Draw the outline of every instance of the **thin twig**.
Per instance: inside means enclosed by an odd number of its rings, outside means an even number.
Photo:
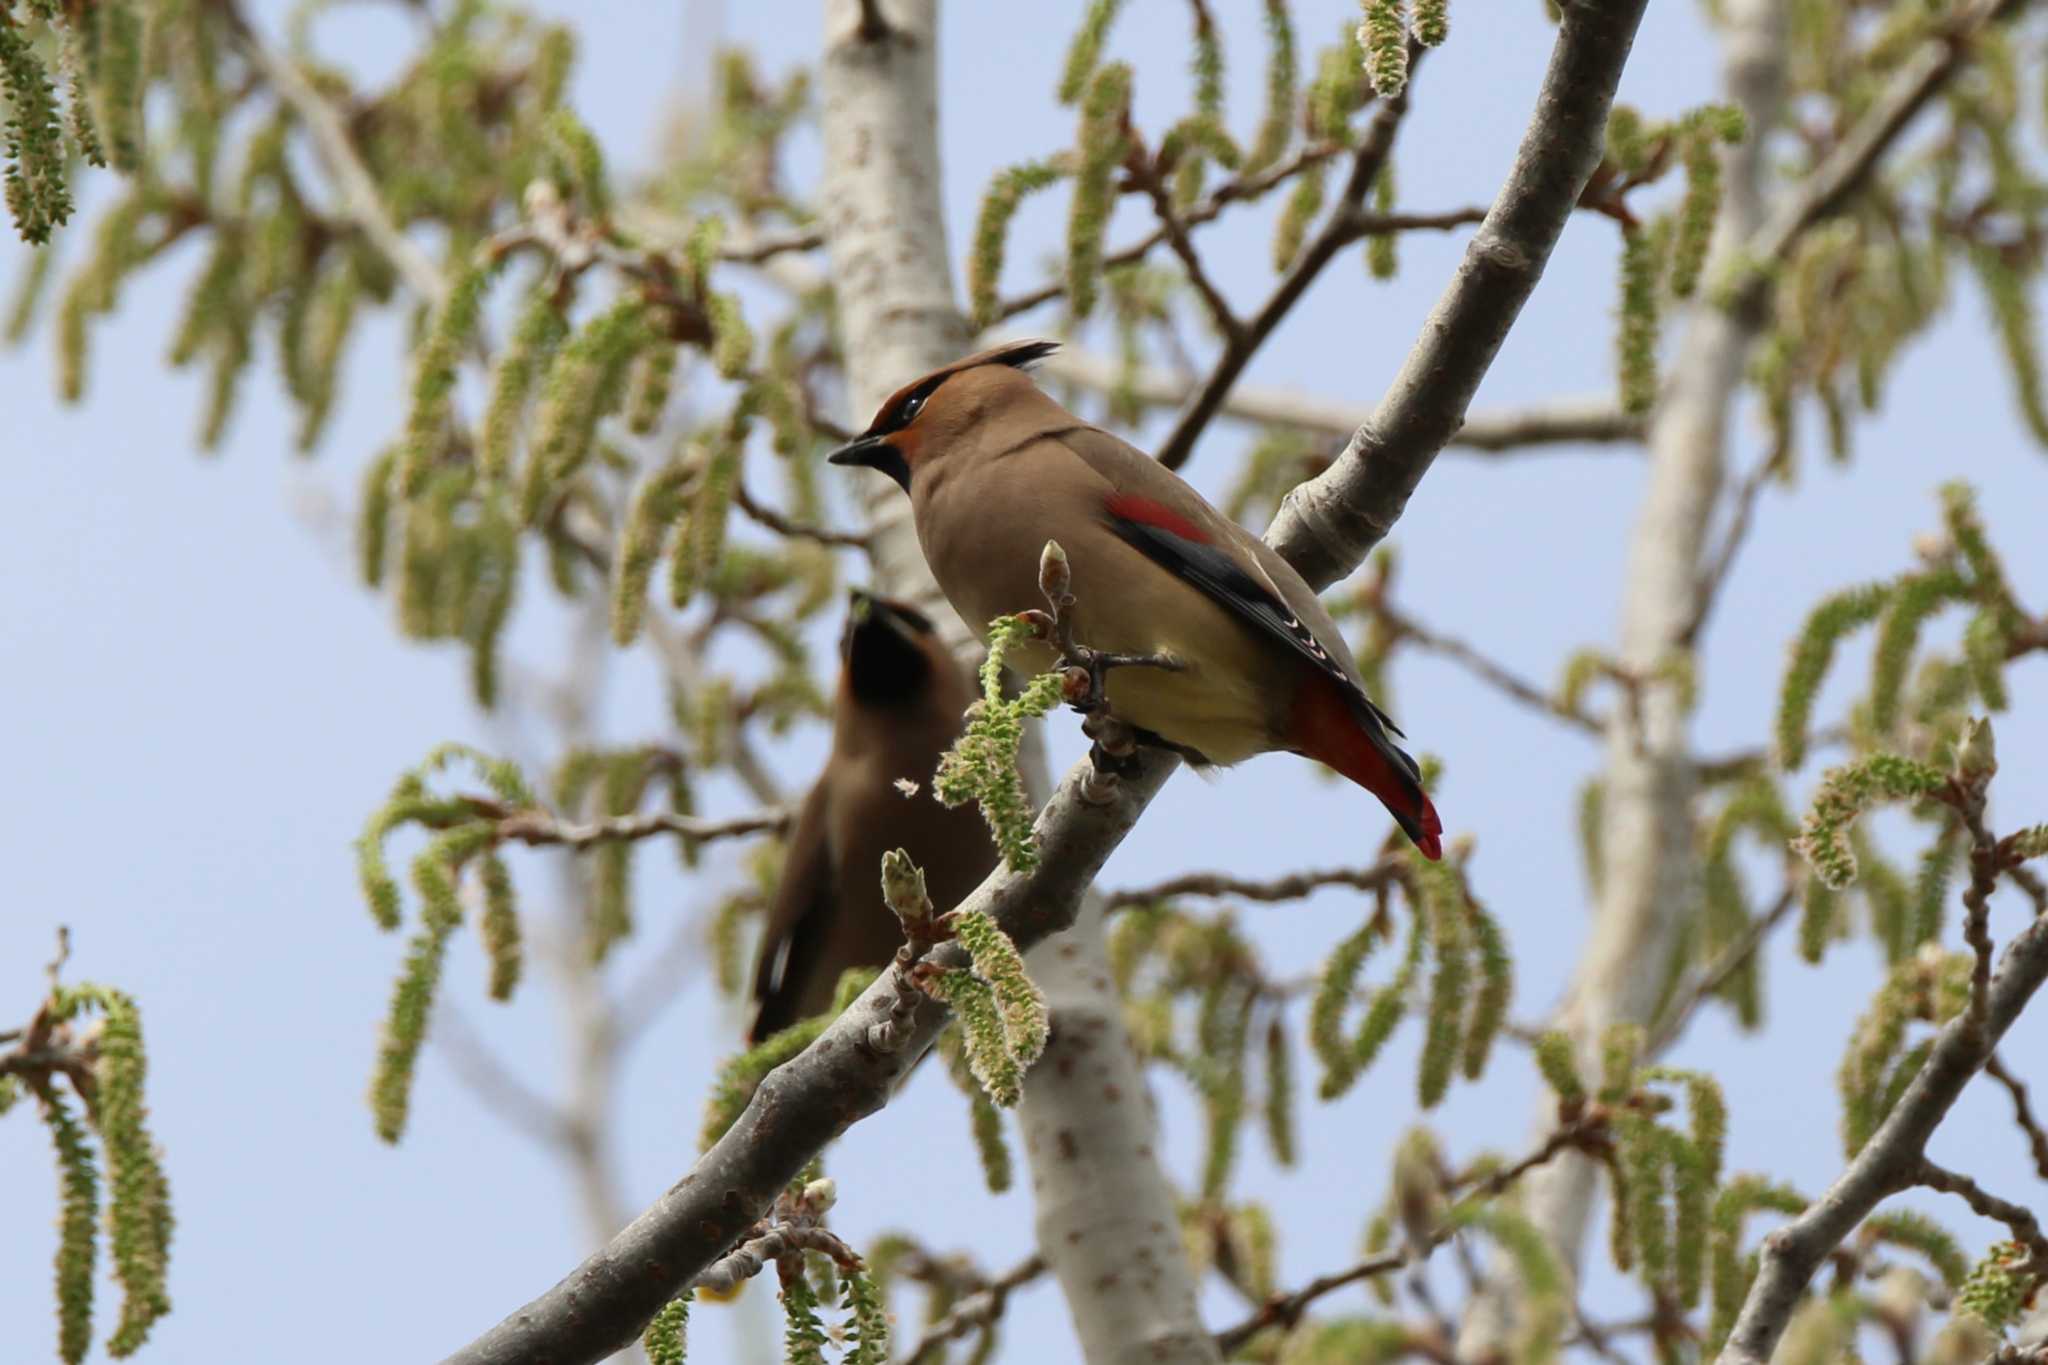
[[[1003,1314],[1011,1292],[1041,1276],[1047,1268],[1045,1257],[1034,1254],[1000,1277],[956,1303],[948,1313],[927,1327],[906,1358],[903,1365],[919,1365],[942,1354],[946,1344],[977,1328],[986,1330]]]
[[[770,506],[756,501],[742,483],[735,482],[733,495],[735,504],[750,520],[782,536],[807,540],[827,546],[867,549],[871,539],[863,533],[837,531],[791,520]]]
[[[433,1035],[436,1046],[445,1054],[456,1074],[475,1098],[509,1125],[545,1147],[560,1149],[570,1145],[574,1127],[562,1108],[533,1090],[511,1073],[471,1027],[465,1014],[449,1000],[443,999],[437,1005]]]
[[[1246,881],[1220,873],[1200,873],[1184,875],[1150,886],[1111,892],[1105,898],[1105,911],[1166,900],[1180,896],[1234,897],[1259,902],[1274,902],[1304,898],[1323,886],[1341,885],[1363,890],[1378,890],[1397,878],[1402,865],[1390,860],[1366,868],[1313,870],[1263,882]]]
[[[1488,455],[1514,454],[1532,447],[1596,445],[1627,449],[1642,438],[1642,419],[1623,413],[1611,398],[1567,398],[1521,408],[1473,414],[1450,440],[1449,446]],[[1372,405],[1280,387],[1238,383],[1227,394],[1217,415],[1243,422],[1284,427],[1341,441],[1371,418]],[[1068,342],[1042,363],[1041,371],[1053,379],[1099,392],[1113,392],[1147,407],[1182,406],[1200,383],[1199,377],[1154,364],[1128,368],[1120,361]],[[1023,334],[997,331],[984,338],[995,342],[1023,338]]]
[[[1150,198],[1169,246],[1182,263],[1189,281],[1202,299],[1219,334],[1230,344],[1236,345],[1245,328],[1205,269],[1175,205],[1171,194],[1144,148],[1134,141],[1125,164],[1132,178]]]
[[[544,809],[512,809],[488,799],[469,798],[480,815],[497,820],[497,839],[535,846],[556,845],[579,849],[606,842],[631,842],[665,833],[675,835],[694,845],[729,838],[786,831],[792,816],[787,809],[765,810],[715,821],[666,811],[644,812],[601,819],[585,824],[568,823]]]
[[[1281,163],[1255,175],[1235,178],[1223,184],[1178,219],[1186,228],[1213,221],[1230,203],[1251,201],[1311,167],[1322,164],[1346,149],[1341,143],[1319,142],[1304,148]],[[1002,321],[1065,296],[1067,285],[1057,280],[1028,293],[999,303],[993,320]],[[1141,260],[1169,238],[1166,228],[1162,226],[1132,245],[1106,254],[1102,263],[1105,271]]]
[[[1269,1326],[1292,1327],[1315,1300],[1346,1286],[1386,1274],[1422,1260],[1459,1230],[1452,1224],[1435,1228],[1428,1236],[1399,1250],[1369,1257],[1341,1271],[1318,1277],[1291,1294],[1275,1294],[1246,1320],[1216,1334],[1216,1345],[1227,1358],[1259,1331]],[[1452,1182],[1451,1193],[1469,1183],[1468,1199],[1490,1198],[1504,1191],[1530,1171],[1550,1161],[1565,1150],[1597,1142],[1604,1133],[1604,1119],[1583,1118],[1559,1127],[1541,1145],[1518,1161],[1475,1180]]]
[[[1461,640],[1432,630],[1382,600],[1371,603],[1369,608],[1384,619],[1392,631],[1401,638],[1459,663],[1474,675],[1518,701],[1589,734],[1600,735],[1604,729],[1601,719],[1565,705],[1557,696],[1536,686]]]
[[[1224,398],[1254,354],[1337,252],[1363,235],[1359,227],[1360,210],[1392,148],[1395,136],[1409,105],[1406,88],[1401,95],[1382,104],[1368,126],[1335,209],[1260,310],[1249,322],[1226,335],[1226,344],[1209,375],[1157,453],[1158,462],[1170,470],[1184,465]]]
[[[2048,1134],[2031,1112],[2027,1085],[2008,1069],[1995,1053],[1987,1061],[1983,1070],[2006,1088],[2011,1098],[2015,1112],[2015,1121],[2027,1139],[2037,1172],[2044,1181],[2048,1181]]]
[[[1771,932],[1787,919],[1798,903],[1796,888],[1789,881],[1768,913],[1751,921],[1737,940],[1725,948],[1678,998],[1666,1013],[1664,1021],[1645,1042],[1642,1056],[1654,1059],[1677,1042],[1700,1005],[1748,962]]]
[[[2013,1240],[2026,1248],[2028,1255],[2027,1267],[2036,1274],[2048,1274],[2048,1242],[2034,1213],[2027,1208],[1989,1193],[1967,1175],[1949,1170],[1923,1157],[1914,1176],[1914,1183],[1960,1197],[1980,1216],[2003,1223],[2011,1233]]]
[[[235,5],[221,6],[244,54],[306,125],[321,158],[342,193],[345,214],[422,300],[437,305],[446,294],[447,284],[439,269],[420,247],[404,234],[382,201],[376,181],[354,145],[342,116],[306,77],[295,62],[267,46]]]
[[[1696,642],[1721,594],[1737,554],[1751,527],[1759,497],[1765,485],[1782,467],[1785,451],[1779,450],[1760,462],[1746,475],[1734,496],[1734,508],[1722,541],[1698,579],[1692,613],[1677,638],[1680,647],[1689,648]]]

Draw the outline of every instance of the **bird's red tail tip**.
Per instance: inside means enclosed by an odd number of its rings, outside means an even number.
[[[1423,796],[1419,835],[1413,840],[1420,852],[1430,861],[1440,861],[1442,856],[1441,834],[1442,826],[1440,818],[1432,803]]]

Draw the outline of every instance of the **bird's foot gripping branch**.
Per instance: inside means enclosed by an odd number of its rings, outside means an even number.
[[[1135,772],[1138,732],[1111,712],[1106,690],[1108,673],[1118,667],[1145,667],[1180,672],[1186,664],[1174,655],[1113,653],[1090,648],[1075,639],[1071,565],[1058,541],[1047,541],[1041,556],[1038,584],[1051,610],[1022,612],[1018,618],[1039,638],[1060,651],[1051,673],[1059,679],[1060,697],[1084,717],[1083,730],[1093,743],[1089,754],[1097,782],[1086,794],[1103,801],[1109,798],[1109,783]]]

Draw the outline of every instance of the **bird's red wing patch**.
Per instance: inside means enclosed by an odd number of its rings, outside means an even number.
[[[1106,509],[1114,518],[1156,527],[1178,537],[1200,544],[1210,544],[1210,537],[1192,522],[1164,504],[1134,493],[1120,492],[1111,495],[1106,501]]]

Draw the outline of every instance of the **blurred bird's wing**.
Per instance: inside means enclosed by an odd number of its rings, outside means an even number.
[[[800,807],[788,842],[781,875],[769,907],[755,967],[753,995],[758,1007],[747,1036],[755,1044],[797,1020],[797,1009],[826,940],[834,887],[826,815],[826,783],[816,783]]]

